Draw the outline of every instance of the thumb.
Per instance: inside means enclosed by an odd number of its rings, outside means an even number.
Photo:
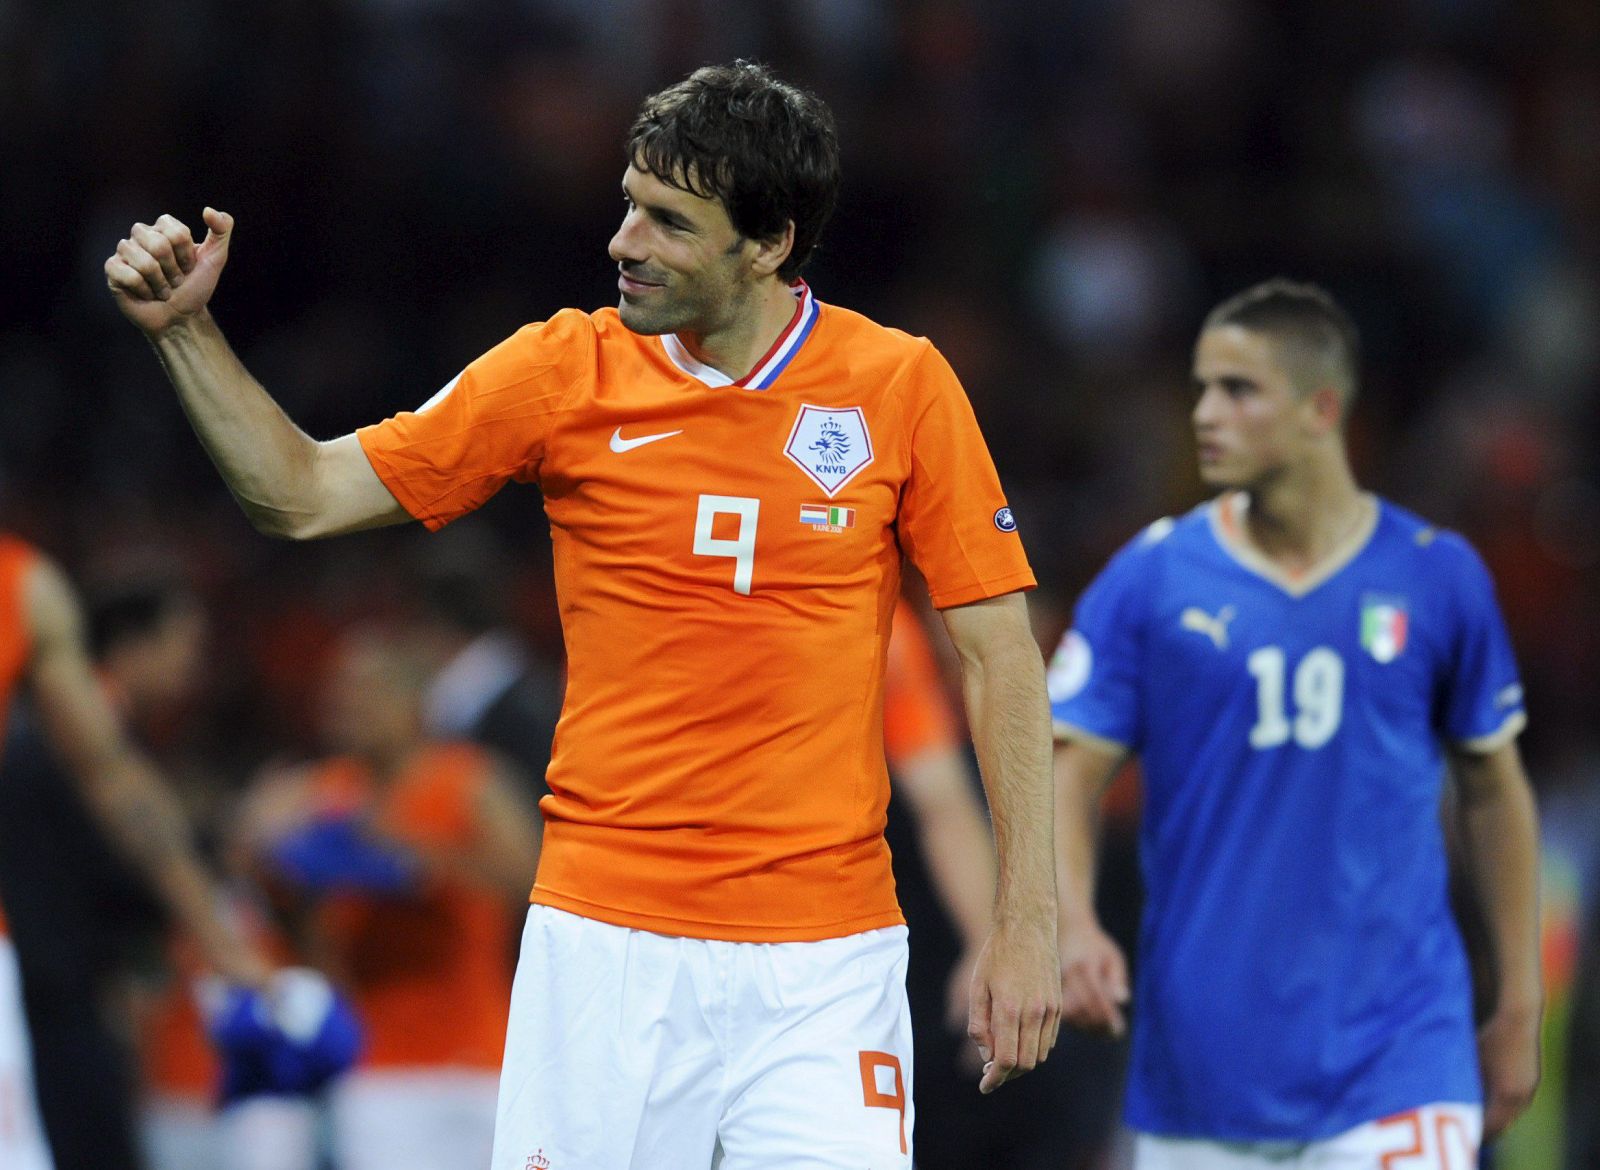
[[[1107,990],[1117,1004],[1127,1003],[1130,998],[1127,970],[1119,952],[1113,952],[1106,957],[1104,973]]]
[[[235,219],[231,215],[208,206],[203,209],[202,217],[208,229],[207,235],[202,245],[207,250],[216,249],[226,259]]]
[[[1108,991],[1116,1003],[1125,1004],[1131,999],[1126,973],[1119,969],[1112,972],[1108,981]]]
[[[986,980],[973,983],[968,1011],[968,1036],[978,1044],[986,1061],[993,1054],[993,1040],[991,1020],[991,1007],[992,993]]]

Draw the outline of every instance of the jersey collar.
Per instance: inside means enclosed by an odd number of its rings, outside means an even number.
[[[820,306],[804,280],[797,280],[789,287],[797,302],[794,315],[768,351],[743,378],[735,380],[716,369],[697,360],[674,332],[662,335],[661,342],[669,358],[681,371],[711,387],[733,386],[751,390],[765,390],[775,382],[808,338],[820,313]]]
[[[1224,551],[1246,569],[1276,585],[1291,597],[1298,598],[1305,596],[1340,572],[1367,546],[1376,529],[1381,507],[1376,497],[1364,492],[1362,498],[1368,509],[1361,522],[1318,564],[1298,573],[1287,571],[1257,551],[1246,539],[1244,525],[1249,499],[1245,492],[1226,492],[1214,500],[1209,509],[1209,518],[1215,539]]]

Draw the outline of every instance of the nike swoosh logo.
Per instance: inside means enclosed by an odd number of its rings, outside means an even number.
[[[664,439],[683,433],[681,429],[663,433],[641,436],[629,439],[623,438],[619,426],[613,433],[609,441],[610,450],[616,453],[621,453]]]

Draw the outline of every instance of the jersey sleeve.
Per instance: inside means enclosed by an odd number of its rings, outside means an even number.
[[[1522,687],[1511,643],[1499,606],[1491,577],[1480,557],[1462,538],[1447,533],[1437,541],[1455,555],[1440,565],[1453,605],[1454,626],[1450,657],[1445,665],[1442,701],[1443,736],[1469,751],[1489,752],[1512,740],[1526,724]]]
[[[910,472],[900,502],[899,531],[902,547],[926,579],[933,604],[942,609],[1033,587],[1035,582],[991,457],[968,400],[948,362],[929,344],[912,368],[905,406],[910,447]]]
[[[1081,596],[1071,626],[1048,666],[1047,682],[1055,734],[1058,740],[1082,738],[1126,750],[1139,750],[1144,716],[1140,680],[1143,675],[1144,619],[1153,567],[1144,537],[1118,553]]]
[[[546,322],[526,326],[472,363],[416,412],[405,412],[357,431],[358,440],[379,477],[405,509],[433,531],[481,506],[509,481],[536,482],[550,432],[565,404],[592,378],[595,347],[594,329],[585,313],[567,309]]]
[[[884,706],[884,746],[891,769],[915,755],[932,750],[954,748],[957,743],[957,723],[941,681],[936,660],[921,622],[903,601],[894,613],[885,677]]]

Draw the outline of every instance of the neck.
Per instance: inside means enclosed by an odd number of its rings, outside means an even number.
[[[1251,544],[1264,556],[1290,570],[1305,570],[1334,552],[1359,526],[1370,507],[1343,456],[1303,467],[1247,490],[1249,504],[1243,528]]]
[[[736,381],[748,375],[768,352],[793,319],[798,307],[789,285],[773,277],[762,280],[731,308],[726,321],[714,329],[702,332],[679,332],[678,339],[695,359]]]
[[[378,783],[386,784],[406,770],[419,749],[419,744],[408,742],[373,747],[359,754]]]

